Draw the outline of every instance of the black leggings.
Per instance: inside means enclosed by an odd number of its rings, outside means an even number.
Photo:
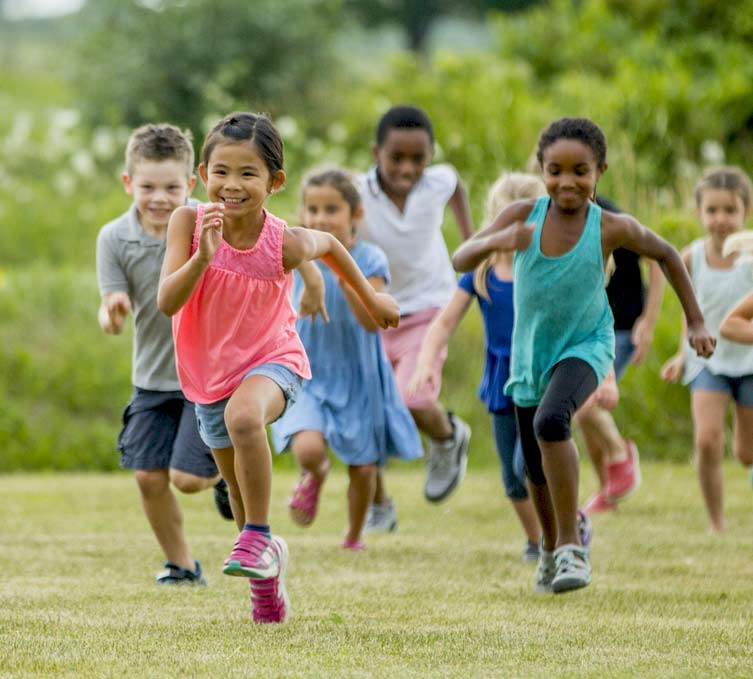
[[[519,436],[521,441],[527,477],[534,486],[546,485],[538,440],[549,442],[567,441],[571,438],[570,424],[573,415],[595,390],[598,385],[598,379],[592,367],[583,360],[576,358],[568,358],[557,364],[553,369],[550,382],[538,406],[528,407],[515,406],[515,411]]]

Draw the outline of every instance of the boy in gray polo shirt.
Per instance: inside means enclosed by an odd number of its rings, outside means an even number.
[[[119,334],[129,313],[134,317],[132,376],[134,392],[123,413],[123,427],[118,440],[122,467],[134,470],[146,516],[166,558],[165,569],[157,575],[157,583],[206,585],[199,562],[194,560],[184,534],[181,510],[170,484],[186,494],[214,487],[216,507],[226,519],[233,518],[225,483],[220,476],[210,451],[199,438],[193,406],[181,392],[175,366],[171,321],[157,309],[156,300],[168,222],[172,211],[187,202],[196,181],[193,171],[194,151],[189,137],[171,124],[141,126],[132,133],[126,149],[126,170],[122,177],[126,192],[134,198],[129,211],[101,228],[97,241],[97,274],[102,301],[97,317],[104,333]]]

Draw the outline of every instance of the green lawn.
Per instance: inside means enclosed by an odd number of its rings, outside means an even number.
[[[709,536],[696,482],[690,467],[653,464],[644,466],[644,487],[615,515],[596,518],[593,554],[594,582],[588,589],[560,596],[532,594],[533,568],[520,562],[523,538],[501,493],[497,469],[471,471],[460,490],[445,504],[430,507],[421,497],[423,474],[418,466],[398,467],[387,476],[399,509],[399,533],[370,537],[366,553],[344,553],[339,546],[344,525],[345,474],[338,466],[325,488],[320,517],[311,529],[297,528],[287,517],[284,502],[295,475],[283,470],[274,479],[273,528],[287,539],[292,553],[288,580],[294,615],[285,627],[258,627],[250,624],[246,581],[221,575],[220,568],[236,534],[214,511],[210,493],[183,499],[188,534],[210,580],[207,589],[157,588],[152,578],[161,565],[158,550],[141,513],[133,480],[127,475],[9,475],[0,478],[0,677],[240,677],[691,677],[741,677],[753,675],[753,494],[743,469],[726,466],[729,531],[724,537]]]

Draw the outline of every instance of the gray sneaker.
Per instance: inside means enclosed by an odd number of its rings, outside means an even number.
[[[450,439],[442,441],[430,439],[428,460],[427,465],[428,473],[424,490],[426,499],[432,502],[440,502],[449,496],[462,480],[466,471],[468,450],[471,433],[470,426],[452,412],[448,412],[448,416],[453,428],[453,434]]]
[[[535,575],[535,593],[553,593],[552,583],[556,573],[556,568],[554,552],[544,550],[542,545],[540,550],[538,563]]]
[[[591,583],[591,569],[588,556],[588,549],[574,544],[568,544],[560,547],[554,552],[554,558],[556,565],[556,574],[552,582],[552,589],[555,593],[559,593],[581,588]]]
[[[378,532],[394,532],[397,528],[396,508],[391,499],[382,504],[372,503],[369,509],[363,531],[364,534]]]

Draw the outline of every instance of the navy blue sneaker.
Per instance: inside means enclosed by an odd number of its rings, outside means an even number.
[[[206,579],[203,577],[200,563],[195,560],[195,571],[182,568],[170,562],[164,563],[165,569],[158,574],[156,580],[157,584],[162,585],[176,585],[203,586],[207,585]]]
[[[224,479],[222,477],[213,488],[215,506],[220,515],[227,520],[233,520],[234,518],[228,492],[227,485]]]

